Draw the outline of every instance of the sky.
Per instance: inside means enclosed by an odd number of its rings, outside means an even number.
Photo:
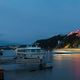
[[[74,30],[76,30],[80,28],[80,0],[0,0],[0,40],[4,40],[16,42],[25,43],[31,43],[39,39],[45,39],[53,36],[59,34],[64,34]]]

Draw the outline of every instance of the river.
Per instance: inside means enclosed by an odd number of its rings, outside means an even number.
[[[80,80],[80,54],[75,54],[77,53],[73,54],[53,54],[53,69],[38,70],[34,71],[30,71],[26,69],[28,67],[26,66],[25,65],[26,68],[21,69],[11,70],[4,71],[4,79],[7,80]],[[15,65],[14,67],[16,67]],[[23,65],[22,66],[23,68]]]

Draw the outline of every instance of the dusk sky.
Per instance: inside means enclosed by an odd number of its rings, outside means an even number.
[[[57,34],[62,34],[67,33],[69,32],[80,28],[80,0],[0,0],[0,40],[4,40],[16,42],[30,43],[33,42],[38,39],[48,38],[53,36]]]

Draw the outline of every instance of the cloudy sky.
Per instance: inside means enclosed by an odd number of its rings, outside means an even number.
[[[38,39],[40,39],[47,38],[60,33],[61,34],[63,34],[80,28],[80,0],[0,0],[0,40],[7,40],[15,42],[19,42],[30,43]]]

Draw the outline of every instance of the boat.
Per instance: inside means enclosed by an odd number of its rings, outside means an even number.
[[[16,49],[16,53],[17,59],[15,60],[19,60],[20,64],[21,62],[30,63],[34,63],[32,64],[36,63],[40,65],[38,66],[42,69],[45,68],[49,68],[53,66],[52,63],[52,54],[49,52],[44,50],[40,47],[36,46],[32,47],[33,46],[30,46],[22,48],[18,48]]]
[[[4,58],[4,57],[0,59],[0,64],[3,69],[8,70],[15,69],[19,69],[26,68],[27,69],[32,68],[34,71],[38,66],[39,68],[37,69],[46,69],[44,68],[48,69],[46,68],[52,68],[53,64],[52,66],[52,59],[48,59],[52,57],[48,55],[52,55],[51,54],[41,48],[37,46],[33,47],[31,46],[27,46],[29,47],[19,47],[15,49],[15,52],[16,54],[14,58],[6,58],[8,59]],[[6,68],[7,65],[9,67],[10,65],[10,68]],[[15,68],[13,67],[16,66]],[[30,67],[27,67],[28,66]]]
[[[59,49],[54,49],[53,52],[56,53],[80,53],[80,48],[63,48]]]
[[[38,58],[42,59],[45,53],[45,51],[39,47],[37,46],[34,47],[30,46],[29,47],[19,48],[18,48],[14,51],[16,51],[16,56],[19,58],[29,59],[30,58]]]

